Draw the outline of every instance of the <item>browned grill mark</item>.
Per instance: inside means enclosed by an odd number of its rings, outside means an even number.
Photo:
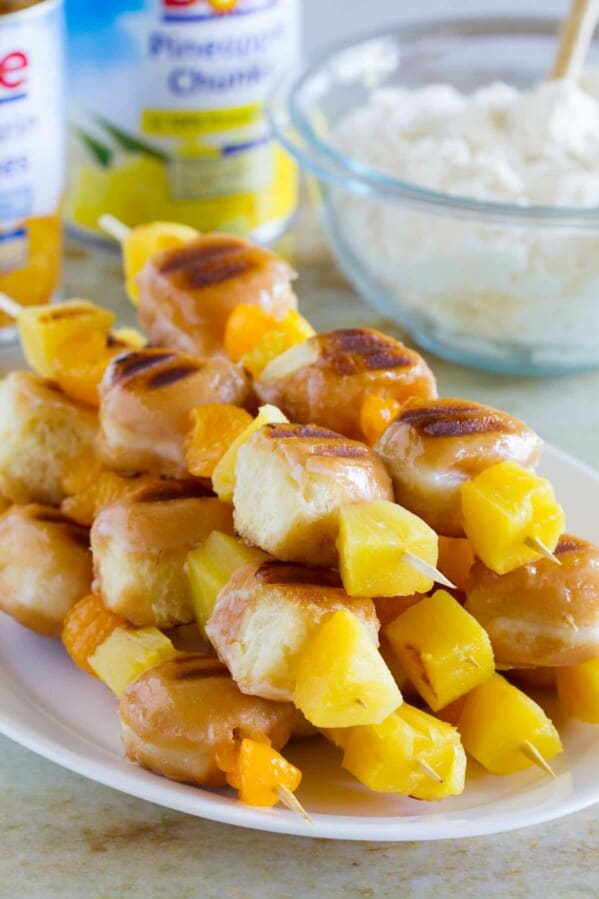
[[[150,389],[157,389],[168,386],[198,372],[200,366],[190,363],[171,364],[171,366],[155,373],[150,373],[145,385]]]
[[[158,267],[158,271],[163,274],[170,274],[192,268],[202,263],[206,264],[230,254],[248,249],[248,244],[241,239],[229,236],[215,237],[208,240],[202,237],[192,241],[184,246],[167,253]]]
[[[297,424],[275,423],[265,425],[265,432],[267,436],[273,439],[282,438],[321,438],[341,441],[347,439],[340,435],[327,429],[308,424]]]
[[[200,289],[226,282],[246,273],[260,265],[258,251],[240,238],[224,236],[210,239],[201,238],[169,254],[159,266],[159,272],[164,275],[178,275],[187,289]]]
[[[202,265],[190,270],[187,275],[186,282],[189,287],[194,289],[210,287],[231,280],[248,272],[253,266],[250,260],[242,258],[236,258],[236,259],[217,262],[215,261],[206,266]]]
[[[294,584],[333,588],[342,588],[341,578],[337,572],[324,569],[319,569],[293,565],[283,562],[269,561],[263,563],[255,573],[255,577],[259,582],[275,586],[293,585]]]
[[[417,360],[416,354],[410,352],[397,341],[379,332],[369,329],[343,329],[318,337],[323,360],[340,375],[349,375],[361,372],[410,367],[414,365]]]
[[[350,458],[364,458],[369,455],[369,451],[367,447],[356,444],[347,443],[345,444],[325,444],[314,447],[313,451],[313,455],[327,457]]]
[[[558,555],[573,551],[584,549],[590,545],[588,542],[567,534],[563,534],[560,538],[554,551],[554,555]]]
[[[124,381],[148,369],[158,365],[166,361],[176,358],[175,354],[169,351],[153,350],[149,351],[137,351],[123,354],[116,357],[111,367],[111,383],[115,385]]]
[[[497,411],[485,406],[451,405],[438,404],[412,409],[407,409],[400,413],[395,420],[396,423],[407,423],[425,435],[432,437],[459,437],[473,434],[496,433],[514,433],[516,429],[516,423],[508,417]]]
[[[39,317],[39,321],[42,323],[49,323],[70,318],[83,317],[90,314],[89,310],[74,309],[67,306],[59,306],[50,310]]]
[[[165,502],[183,499],[194,498],[211,498],[215,495],[207,482],[201,480],[195,481],[186,480],[176,483],[165,483],[164,486],[152,486],[142,491],[135,497],[135,501],[141,503]]]

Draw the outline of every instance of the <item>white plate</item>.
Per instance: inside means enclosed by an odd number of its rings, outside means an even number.
[[[141,769],[124,759],[121,752],[116,701],[103,686],[74,667],[57,641],[41,639],[0,614],[0,731],[33,751],[77,773],[137,797],[196,816],[245,827],[281,833],[340,839],[399,841],[465,837],[510,830],[554,819],[588,806],[599,800],[599,728],[560,720],[558,713],[554,716],[564,739],[565,752],[552,762],[558,777],[553,781],[536,769],[503,778],[487,775],[471,763],[465,795],[436,804],[372,793],[361,787],[340,769],[336,749],[313,741],[288,747],[287,755],[304,770],[304,781],[298,795],[315,820],[311,826],[285,809],[263,810],[242,806],[229,791],[210,791],[176,784]],[[552,480],[567,511],[569,530],[598,542],[599,475],[555,449],[547,448],[543,471]]]

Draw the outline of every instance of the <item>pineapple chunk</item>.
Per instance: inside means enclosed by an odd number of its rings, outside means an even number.
[[[528,538],[538,538],[550,551],[554,550],[565,526],[564,512],[556,501],[551,485],[548,481],[515,463],[507,461],[493,465],[462,485],[461,490],[464,529],[476,554],[487,567],[500,575],[539,559],[542,555],[525,544]]]
[[[186,225],[168,222],[154,222],[133,228],[123,242],[123,264],[124,268],[127,294],[134,305],[139,305],[139,289],[137,283],[137,277],[150,258],[157,253],[182,246],[197,237],[199,232]]]
[[[298,660],[294,700],[296,706],[312,724],[318,727],[348,727],[356,725],[380,723],[402,703],[402,695],[390,672],[361,621],[346,609],[341,609],[325,620],[308,640]]]
[[[363,784],[374,791],[407,795],[423,800],[439,800],[448,796],[461,794],[464,790],[466,759],[458,731],[453,727],[414,707],[405,703],[379,724],[326,731],[325,734],[344,750],[343,766]]]
[[[404,552],[408,551],[433,566],[437,565],[438,541],[435,532],[421,519],[404,508],[389,501],[382,500],[366,503],[345,505],[341,508],[339,536],[337,543],[340,561],[340,570],[345,590],[350,596],[389,597],[428,592],[433,586],[433,581],[427,576],[414,569],[404,558]]]
[[[252,349],[241,357],[241,362],[245,369],[249,371],[254,378],[259,378],[263,371],[270,362],[292,347],[302,343],[310,337],[315,336],[315,331],[306,319],[294,310],[290,310],[275,326],[264,333]]]
[[[187,557],[187,572],[190,583],[193,604],[197,622],[201,632],[205,635],[205,626],[211,614],[218,595],[235,571],[242,566],[267,560],[269,556],[261,550],[244,545],[240,540],[219,531],[213,531],[204,543],[192,550]]]
[[[142,673],[160,663],[174,658],[178,654],[170,639],[153,627],[131,630],[117,627],[89,658],[88,663],[102,681],[120,698],[128,684],[134,680]]]
[[[590,723],[599,724],[599,659],[593,659],[575,666],[559,667],[555,671],[560,702],[564,711],[569,716]]]
[[[485,768],[493,774],[502,775],[511,774],[528,768],[534,764],[530,748],[531,746],[547,761],[562,751],[561,740],[556,729],[541,707],[525,694],[498,674],[494,674],[489,680],[477,687],[466,696],[458,720],[458,727],[466,750]]]
[[[443,590],[438,590],[434,595],[426,597],[403,613],[385,629],[385,634],[402,666],[420,694],[435,712],[442,708],[491,677],[494,671],[494,659],[489,637],[483,628],[453,597]]]
[[[286,417],[276,406],[266,405],[259,408],[258,415],[233,442],[215,467],[212,477],[213,488],[222,501],[232,502],[235,484],[235,467],[240,447],[246,442],[253,433],[265,425],[272,423],[285,423],[289,421]]]
[[[22,349],[27,362],[36,373],[45,378],[54,378],[54,363],[64,345],[92,332],[96,332],[106,339],[115,320],[115,314],[86,300],[71,300],[61,304],[26,307],[19,315],[18,326]]]

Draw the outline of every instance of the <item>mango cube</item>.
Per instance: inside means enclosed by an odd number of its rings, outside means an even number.
[[[555,669],[559,699],[565,713],[570,717],[590,723],[599,724],[599,659],[593,659],[574,666],[560,667]]]
[[[535,764],[531,749],[536,750],[546,762],[562,751],[562,744],[556,728],[540,706],[525,694],[498,674],[494,674],[490,679],[470,692],[465,698],[458,720],[458,726],[465,749],[485,768],[495,775],[508,775],[528,768]]]
[[[269,556],[261,550],[244,545],[240,540],[219,531],[213,531],[204,543],[190,551],[187,557],[187,572],[190,583],[193,605],[198,625],[203,634],[207,622],[210,617],[218,595],[235,571],[242,566],[267,560]]]
[[[94,332],[103,337],[103,346],[115,320],[114,313],[85,300],[71,300],[61,304],[26,307],[19,315],[18,326],[22,350],[28,364],[39,375],[46,378],[54,378],[54,362],[60,355],[62,347]]]
[[[439,800],[452,795],[458,795],[464,791],[466,758],[457,729],[405,703],[379,724],[326,731],[326,735],[344,750],[343,767],[367,787],[377,792],[396,793],[430,801]]]
[[[232,502],[235,484],[235,467],[240,447],[246,442],[253,433],[265,425],[272,423],[287,423],[288,419],[276,406],[266,405],[259,408],[258,414],[254,419],[231,444],[229,448],[220,459],[213,471],[212,478],[213,488],[222,501]]]
[[[385,500],[366,503],[352,504],[341,507],[339,533],[337,545],[344,588],[350,596],[389,597],[428,592],[433,586],[433,580],[414,568],[405,558],[404,553],[408,551],[431,565],[436,567],[438,552],[436,534],[422,519],[400,506]]]
[[[441,709],[491,677],[494,671],[494,658],[489,637],[481,625],[447,592],[439,589],[434,595],[426,597],[408,609],[386,627],[385,634],[401,665],[420,694],[434,711]]]
[[[507,461],[492,466],[461,486],[461,492],[464,529],[475,553],[486,566],[500,575],[539,559],[542,555],[525,544],[528,538],[538,538],[550,551],[554,550],[565,526],[564,512],[556,501],[552,487],[548,481],[515,463]]]
[[[129,684],[145,671],[164,661],[172,659],[178,654],[170,639],[154,627],[133,630],[118,628],[100,645],[92,656],[88,658],[88,663],[99,678],[120,698]]]
[[[133,228],[123,242],[123,264],[124,268],[127,294],[134,305],[139,304],[139,290],[136,278],[152,256],[165,250],[175,249],[191,241],[198,236],[198,231],[186,225],[170,222],[154,222]]]
[[[228,783],[239,791],[239,799],[246,804],[261,807],[272,807],[280,801],[277,790],[282,786],[293,792],[299,787],[302,777],[301,771],[290,763],[267,743],[244,738],[241,743],[237,757],[233,766],[226,774]]]
[[[346,609],[341,609],[323,622],[310,637],[298,660],[294,703],[311,723],[318,727],[350,727],[355,725],[380,723],[402,703],[402,695],[390,672],[364,626],[358,618]]]
[[[252,349],[241,357],[241,363],[255,378],[259,378],[262,372],[270,362],[287,350],[313,336],[315,332],[307,320],[294,310],[290,310],[275,326],[265,332]]]

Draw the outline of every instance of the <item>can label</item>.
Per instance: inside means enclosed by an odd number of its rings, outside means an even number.
[[[114,14],[97,33],[95,52],[91,34],[84,40],[84,15],[72,34],[75,95],[74,121],[75,127],[73,181],[70,192],[69,217],[77,224],[94,229],[99,215],[107,211],[131,225],[154,219],[174,219],[205,230],[217,229],[259,234],[290,215],[296,203],[297,178],[294,164],[271,139],[264,116],[264,102],[277,78],[297,59],[299,45],[298,0],[149,0],[140,10]],[[107,45],[115,48],[110,60],[105,59]]]
[[[63,13],[60,3],[49,2],[16,14],[0,17],[0,273],[22,268],[27,263],[29,254],[29,220],[56,215],[60,206],[64,177],[64,133],[62,68],[63,64]]]

